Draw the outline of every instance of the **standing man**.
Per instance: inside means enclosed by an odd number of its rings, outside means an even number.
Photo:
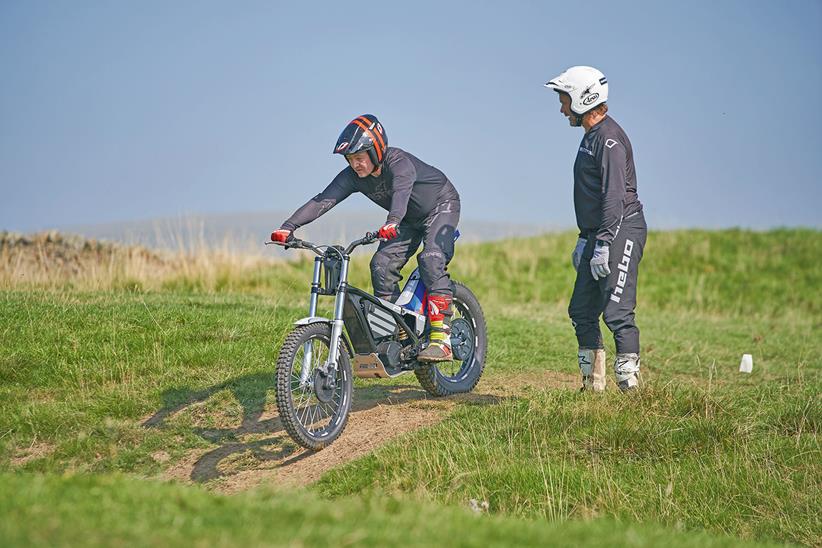
[[[643,207],[637,196],[637,184],[631,143],[623,130],[607,113],[608,83],[602,72],[592,67],[573,66],[544,85],[557,92],[561,105],[560,112],[568,118],[572,127],[583,127],[585,132],[579,148],[574,166],[574,201],[579,237],[572,255],[572,262],[577,274],[569,310],[579,344],[578,362],[583,382],[582,390],[605,391],[605,353],[599,323],[600,314],[613,334],[617,353],[614,367],[616,382],[622,391],[634,389],[639,385],[640,357],[639,331],[635,323],[635,314],[638,267],[646,241],[647,227],[643,213]]]
[[[441,171],[400,148],[389,147],[385,130],[376,117],[365,113],[349,122],[337,140],[333,153],[343,155],[348,164],[325,189],[302,206],[271,235],[272,240],[285,243],[292,238],[294,230],[315,220],[354,192],[360,192],[388,212],[385,223],[379,230],[379,237],[383,240],[370,263],[373,287],[376,297],[394,302],[400,293],[399,282],[402,278],[400,271],[422,243],[424,249],[417,257],[421,277],[428,291],[427,303],[430,326],[429,344],[416,358],[422,362],[439,362],[452,360],[450,336],[450,318],[452,314],[452,289],[447,267],[454,254],[454,237],[460,214],[460,198],[454,186]]]

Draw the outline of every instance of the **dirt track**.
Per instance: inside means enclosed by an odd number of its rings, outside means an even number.
[[[297,447],[284,430],[274,409],[269,405],[256,416],[244,417],[239,427],[224,429],[199,429],[197,433],[211,442],[211,448],[195,450],[166,470],[164,477],[187,482],[205,483],[219,491],[229,493],[245,490],[265,483],[292,486],[304,485],[316,481],[325,472],[349,461],[363,456],[400,435],[439,422],[456,406],[463,402],[494,404],[507,397],[514,397],[525,386],[575,389],[578,384],[577,376],[547,371],[483,379],[472,394],[433,399],[416,383],[413,376],[408,376],[408,384],[391,386],[375,381],[367,387],[355,389],[353,409],[344,433],[329,447],[317,453]],[[167,416],[158,414],[143,423],[147,426],[161,426]],[[168,455],[157,454],[155,459],[162,463]]]

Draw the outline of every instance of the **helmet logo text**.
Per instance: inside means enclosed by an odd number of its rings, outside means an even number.
[[[340,152],[347,148],[348,147],[350,143],[348,142],[343,142],[338,145],[336,149],[336,152]]]
[[[588,96],[582,101],[585,106],[589,105],[596,101],[599,97],[599,93],[593,93]]]

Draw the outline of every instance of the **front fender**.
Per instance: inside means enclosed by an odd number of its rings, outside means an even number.
[[[331,324],[331,320],[329,318],[314,316],[306,317],[294,322],[294,326],[299,326],[308,325],[314,323],[324,323]]]
[[[332,322],[329,318],[316,316],[312,316],[310,317],[306,317],[294,322],[294,326],[300,326],[307,325],[315,323],[325,323],[331,325]],[[354,357],[354,352],[350,342],[344,332],[340,335],[342,339],[350,357]]]

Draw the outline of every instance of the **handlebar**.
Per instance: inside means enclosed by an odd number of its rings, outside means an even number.
[[[322,250],[316,245],[310,242],[294,238],[284,243],[276,241],[271,241],[265,242],[265,245],[276,245],[288,249],[306,249],[311,250],[320,255],[322,255]]]
[[[361,245],[369,245],[380,239],[377,232],[367,232],[364,237],[354,241],[349,244],[345,251],[346,255],[350,254],[355,248]]]
[[[280,242],[272,241],[265,242],[265,245],[277,245],[289,249],[307,249],[312,251],[321,257],[324,253],[323,249],[329,246],[318,245],[307,241],[294,238],[284,243]],[[380,239],[377,231],[373,232],[367,232],[365,236],[350,243],[345,249],[344,254],[348,255],[358,246],[371,244]]]

